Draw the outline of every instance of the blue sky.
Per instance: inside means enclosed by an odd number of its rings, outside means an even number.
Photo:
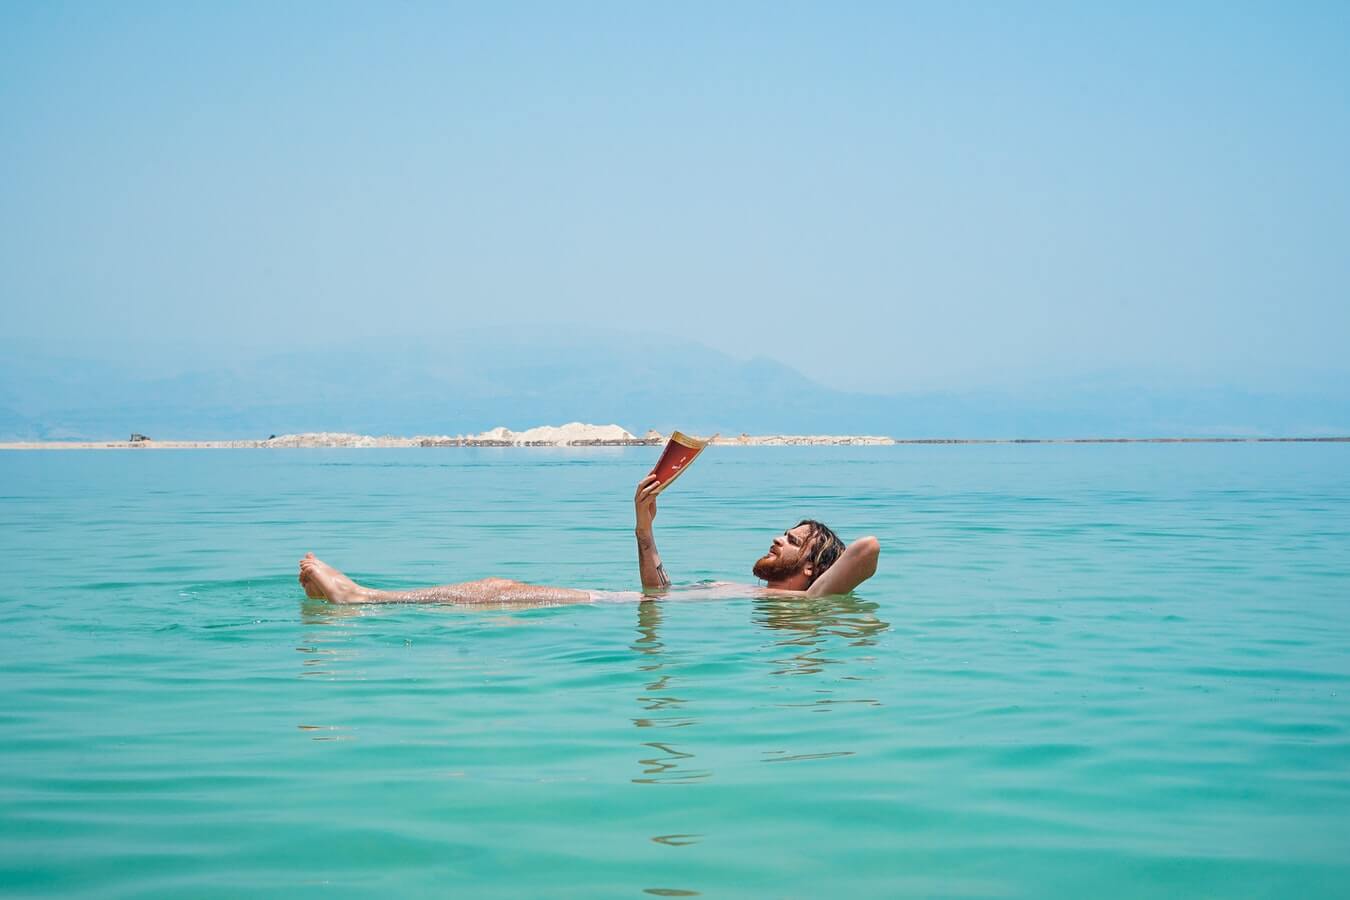
[[[832,387],[893,391],[1004,386],[1047,378],[1125,377],[1164,384],[1323,389],[1350,376],[1350,5],[1342,3],[694,4],[77,4],[9,2],[0,10],[0,330],[8,339],[94,356],[141,346],[169,361],[362,341],[375,354],[473,327],[517,324],[691,338],[741,357],[769,355]]]

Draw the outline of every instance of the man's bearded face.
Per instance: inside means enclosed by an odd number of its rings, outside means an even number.
[[[754,564],[752,571],[755,577],[770,582],[779,581],[793,576],[799,573],[807,563],[811,533],[810,525],[801,525],[776,537],[769,551]]]

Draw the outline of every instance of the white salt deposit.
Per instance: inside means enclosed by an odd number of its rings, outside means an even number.
[[[317,432],[281,435],[262,440],[207,441],[167,440],[80,442],[32,442],[0,444],[0,449],[67,449],[178,448],[382,448],[502,445],[513,446],[558,446],[604,444],[661,443],[667,436],[650,429],[641,440],[617,424],[599,425],[572,422],[559,426],[541,426],[517,432],[502,426],[475,435],[398,437],[394,436],[375,436],[343,432]],[[833,444],[872,445],[897,443],[893,438],[878,436],[810,435],[755,435],[742,434],[733,438],[720,437],[713,441],[718,446],[828,445]]]
[[[390,439],[352,433],[334,432],[317,432],[313,433],[287,434],[268,439],[263,445],[274,447],[374,447],[382,445]]]
[[[618,425],[595,425],[574,422],[559,426],[540,426],[517,433],[501,426],[469,438],[475,440],[499,441],[514,444],[537,444],[566,445],[579,442],[610,441],[636,441],[635,436]]]

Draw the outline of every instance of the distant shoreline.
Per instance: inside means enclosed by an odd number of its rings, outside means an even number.
[[[354,435],[326,438],[298,435],[264,440],[158,440],[118,441],[46,441],[0,442],[1,451],[243,449],[363,449],[442,448],[573,448],[661,446],[666,438],[598,439],[515,441],[476,438],[378,437]],[[1350,436],[1302,437],[1163,437],[993,438],[894,438],[874,436],[795,435],[743,435],[737,438],[716,438],[713,446],[862,446],[1072,444],[1195,444],[1236,443],[1350,443]]]

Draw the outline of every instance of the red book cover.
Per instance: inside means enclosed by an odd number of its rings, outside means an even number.
[[[650,473],[658,476],[660,486],[656,493],[661,493],[667,487],[686,469],[708,444],[711,439],[703,440],[692,438],[677,431],[672,433],[657,463]]]

